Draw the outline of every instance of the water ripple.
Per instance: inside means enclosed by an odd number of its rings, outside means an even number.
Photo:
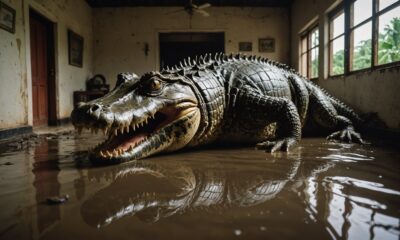
[[[318,158],[325,159],[333,161],[342,162],[350,162],[367,161],[371,161],[375,159],[374,157],[370,156],[366,156],[361,154],[353,153],[342,153],[338,154],[330,154],[326,156],[320,157],[316,157]]]

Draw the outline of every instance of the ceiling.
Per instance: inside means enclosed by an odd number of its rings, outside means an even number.
[[[144,6],[148,7],[177,6],[183,6],[188,4],[189,0],[86,0],[90,6],[95,8],[110,7],[125,7]],[[289,7],[294,0],[193,0],[193,4],[200,5],[204,3],[209,3],[213,6],[218,7],[224,6],[247,7]]]

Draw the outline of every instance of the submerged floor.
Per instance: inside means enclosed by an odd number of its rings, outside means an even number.
[[[306,138],[290,153],[269,154],[249,148],[197,150],[152,157],[144,160],[121,165],[93,168],[87,161],[85,153],[87,148],[95,145],[102,138],[84,133],[81,137],[69,132],[56,135],[49,134],[0,147],[0,239],[7,239],[164,239],[259,239],[263,238],[276,239],[300,238],[305,239],[400,239],[400,174],[399,150],[371,145],[365,146],[327,142],[321,138]],[[46,198],[67,194],[71,197],[66,203],[58,205],[47,205]]]

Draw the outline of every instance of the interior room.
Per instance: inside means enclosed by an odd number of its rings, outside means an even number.
[[[71,0],[0,0],[0,206],[0,239],[69,239],[73,238],[126,239],[255,239],[268,238],[293,239],[302,234],[304,238],[331,239],[400,239],[400,165],[399,161],[400,117],[400,0]]]

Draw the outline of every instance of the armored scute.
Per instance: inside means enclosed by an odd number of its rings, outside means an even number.
[[[74,110],[71,115],[72,122],[79,131],[83,128],[90,128],[96,131],[100,129],[108,136],[106,141],[90,151],[90,158],[96,163],[108,164],[143,158],[160,152],[177,150],[186,147],[198,146],[215,142],[256,143],[258,148],[270,151],[287,151],[300,140],[303,127],[308,120],[312,120],[321,126],[336,131],[327,138],[364,143],[359,134],[353,128],[362,123],[361,118],[347,106],[285,65],[261,57],[219,54],[213,55],[209,54],[193,59],[185,59],[180,65],[157,72],[150,72],[139,78],[135,75],[127,73],[119,74],[116,86],[110,93],[103,97],[81,105]]]

